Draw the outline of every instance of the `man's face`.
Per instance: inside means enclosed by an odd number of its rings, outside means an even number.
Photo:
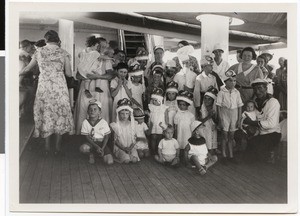
[[[254,94],[258,97],[256,98],[262,98],[266,96],[267,94],[267,86],[264,84],[258,84],[254,86],[253,87]]]

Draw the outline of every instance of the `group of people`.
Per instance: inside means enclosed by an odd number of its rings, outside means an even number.
[[[279,59],[280,67],[275,74],[268,63],[272,55],[264,54],[257,57],[252,47],[246,47],[239,54],[239,62],[231,67],[222,57],[224,50],[220,44],[216,44],[211,55],[202,58],[200,68],[197,59],[191,55],[195,49],[186,41],[179,41],[177,55],[173,60],[163,62],[164,49],[161,45],[154,48],[154,61],[150,61],[148,51],[143,47],[138,47],[134,58],[127,59],[124,51],[111,48],[104,38],[88,37],[86,41],[86,47],[79,55],[76,77],[80,82],[80,86],[74,112],[71,109],[66,78],[72,76],[69,54],[60,47],[60,40],[56,31],[50,30],[45,35],[45,43],[36,47],[34,52],[28,54],[31,60],[22,61],[26,47],[21,43],[20,59],[23,63],[20,73],[20,83],[37,67],[39,72],[36,86],[33,113],[35,125],[34,136],[46,139],[45,154],[49,154],[51,139],[55,142],[55,154],[61,154],[61,137],[66,133],[85,136],[85,140],[80,147],[80,151],[89,155],[89,162],[93,164],[97,155],[102,156],[105,163],[111,164],[115,161],[121,163],[138,162],[144,157],[152,156],[157,162],[176,167],[181,163],[196,167],[200,174],[205,174],[208,167],[216,163],[220,154],[223,162],[237,163],[234,152],[241,149],[241,143],[247,143],[246,155],[257,156],[261,159],[274,162],[275,149],[281,138],[279,123],[280,106],[286,109],[287,63],[283,58]],[[241,131],[241,139],[236,138],[235,131]],[[20,93],[25,88],[20,84]],[[253,59],[258,64],[252,64]]]

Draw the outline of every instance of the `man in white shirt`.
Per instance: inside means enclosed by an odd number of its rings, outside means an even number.
[[[261,133],[248,141],[248,149],[252,154],[249,155],[260,157],[258,159],[266,160],[271,163],[275,163],[275,151],[281,137],[279,121],[280,107],[278,100],[274,98],[269,94],[267,92],[267,84],[268,84],[265,80],[257,78],[251,84],[253,88],[254,94],[257,98],[255,100],[258,112],[257,117],[258,120],[252,121],[248,116],[243,123],[254,126],[258,128]],[[269,154],[269,156],[266,155]]]

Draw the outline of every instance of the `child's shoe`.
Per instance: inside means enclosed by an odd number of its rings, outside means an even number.
[[[199,170],[200,175],[205,175],[206,174],[206,170],[205,167],[201,166],[201,168]]]
[[[94,164],[95,162],[94,156],[95,155],[91,154],[89,156],[89,162],[90,164]]]
[[[101,88],[97,87],[95,89],[96,92],[102,93],[103,91]]]
[[[84,92],[87,98],[92,98],[93,97],[89,90],[87,89],[85,89]]]

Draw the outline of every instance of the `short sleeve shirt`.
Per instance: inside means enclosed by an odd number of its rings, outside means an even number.
[[[91,125],[87,119],[86,118],[83,122],[81,130],[81,135],[92,135],[93,137],[93,138],[101,140],[105,137],[103,136],[110,134],[111,132],[110,128],[107,122],[103,119],[102,119],[94,126]],[[94,133],[92,133],[92,131],[94,128]]]
[[[179,145],[176,139],[172,138],[171,140],[162,139],[159,143],[158,148],[161,149],[162,149],[162,154],[171,155],[172,155],[176,154],[176,150],[179,149]]]
[[[149,130],[148,129],[148,127],[145,123],[144,121],[142,124],[140,124],[136,121],[135,120],[135,125],[136,133],[137,137],[141,137],[145,138],[146,137],[145,135],[145,131]]]
[[[228,109],[235,109],[244,105],[243,104],[240,94],[240,92],[236,89],[235,88],[230,92],[225,86],[223,87],[222,87],[220,92],[218,93],[216,103],[217,106],[224,107]]]

